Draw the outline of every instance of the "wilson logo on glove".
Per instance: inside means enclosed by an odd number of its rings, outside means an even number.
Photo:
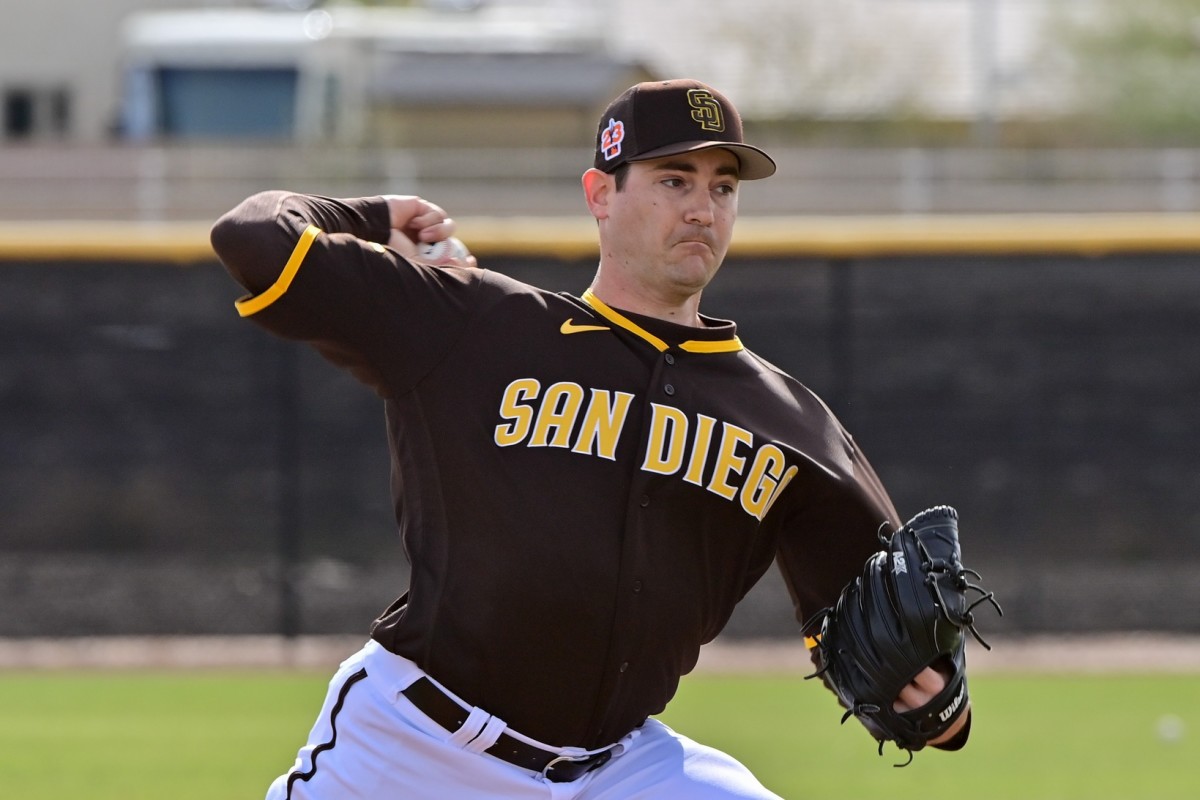
[[[945,722],[952,718],[961,706],[966,696],[966,686],[964,684],[950,706],[939,714],[939,721]]]
[[[804,624],[804,635],[817,643],[812,651],[818,670],[807,678],[822,677],[846,709],[842,722],[855,715],[877,741],[880,755],[889,740],[908,753],[910,763],[915,752],[948,731],[969,705],[965,671],[965,632],[969,632],[985,649],[992,649],[977,631],[972,610],[986,602],[1003,614],[993,594],[969,581],[979,574],[961,565],[956,511],[947,505],[925,510],[889,536],[879,533],[884,548],[867,559],[862,576],[854,579],[842,591],[834,607],[821,610]],[[935,667],[947,677],[944,689],[924,706],[908,711],[896,711],[893,705],[902,691],[925,667]],[[972,603],[968,601],[967,592],[979,593]]]

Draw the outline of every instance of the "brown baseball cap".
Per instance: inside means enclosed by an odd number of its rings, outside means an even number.
[[[595,168],[610,173],[623,164],[716,147],[728,149],[738,157],[740,163],[739,178],[745,180],[767,178],[776,172],[776,163],[762,149],[744,143],[741,117],[732,103],[716,89],[694,80],[668,80],[640,83],[632,86],[614,100],[601,116],[596,141]]]

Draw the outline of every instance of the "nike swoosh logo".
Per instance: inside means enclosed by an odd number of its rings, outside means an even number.
[[[569,319],[563,322],[560,328],[560,332],[564,335],[591,331],[606,331],[611,329],[607,326],[587,325],[578,325],[573,323],[573,319]]]

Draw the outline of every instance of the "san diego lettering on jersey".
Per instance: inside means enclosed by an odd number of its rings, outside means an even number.
[[[788,464],[783,448],[772,442],[756,443],[754,433],[733,423],[702,414],[689,414],[669,404],[652,403],[640,470],[661,475],[679,475],[681,479],[737,504],[748,514],[761,521],[798,471],[798,466]],[[635,395],[625,392],[584,387],[574,382],[557,382],[544,389],[536,378],[522,378],[512,381],[503,392],[499,409],[500,423],[495,427],[494,440],[498,446],[557,447],[582,455],[614,460]]]

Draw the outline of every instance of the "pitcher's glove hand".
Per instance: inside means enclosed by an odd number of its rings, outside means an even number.
[[[969,631],[985,648],[991,649],[975,628],[972,609],[987,601],[1003,614],[993,594],[968,581],[979,574],[961,565],[956,510],[946,505],[925,510],[892,534],[879,533],[885,549],[868,558],[863,573],[844,588],[835,606],[819,612],[803,626],[806,635],[817,642],[813,655],[819,670],[808,678],[822,677],[847,710],[841,722],[855,715],[878,742],[880,755],[887,740],[911,755],[948,730],[969,705],[965,673],[965,631]],[[901,691],[924,668],[934,666],[946,676],[946,687],[925,706],[901,713],[892,708]],[[968,589],[981,595],[968,604]]]

